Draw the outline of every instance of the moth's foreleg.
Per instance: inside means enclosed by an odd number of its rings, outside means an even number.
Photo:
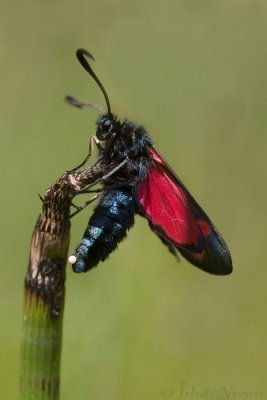
[[[88,189],[89,189],[94,186],[100,183],[104,183],[110,177],[121,168],[128,162],[128,158],[125,159],[110,171],[104,175],[100,178],[96,180],[87,186],[82,190],[78,193],[88,193]]]
[[[102,152],[104,159],[106,156],[107,154],[108,156],[112,143],[113,145],[114,140],[116,136],[116,134],[114,131],[106,144],[105,149],[104,147],[103,154]]]
[[[99,151],[100,155],[101,156],[104,150],[104,149],[97,137],[94,135],[92,136],[91,137],[89,143],[89,148],[88,153],[84,160],[79,165],[72,169],[67,172],[71,173],[76,171],[85,165],[89,159],[94,153],[94,143],[95,143]],[[97,161],[98,162],[100,159],[97,160]]]

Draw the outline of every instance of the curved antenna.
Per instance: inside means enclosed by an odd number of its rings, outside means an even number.
[[[108,114],[111,114],[111,109],[109,100],[108,96],[104,87],[90,66],[88,62],[85,57],[87,57],[95,61],[95,59],[91,53],[85,49],[80,48],[76,51],[76,55],[80,63],[84,68],[92,77],[95,81],[101,90],[105,98],[107,106],[108,112]]]

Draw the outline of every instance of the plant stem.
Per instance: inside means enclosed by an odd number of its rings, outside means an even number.
[[[58,180],[44,195],[42,212],[39,217],[33,233],[28,267],[24,289],[24,306],[21,361],[20,386],[20,400],[58,400],[60,387],[60,361],[62,342],[62,328],[63,324],[65,268],[69,244],[70,232],[70,207],[73,197],[89,184],[96,180],[104,172],[97,168],[89,167],[83,171],[64,173]]]

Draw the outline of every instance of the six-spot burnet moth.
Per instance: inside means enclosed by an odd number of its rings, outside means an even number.
[[[231,256],[226,244],[212,222],[154,146],[150,135],[144,127],[126,119],[120,121],[111,111],[110,101],[102,84],[93,71],[87,59],[95,59],[88,51],[83,49],[78,49],[76,53],[78,60],[99,86],[106,100],[107,111],[95,104],[82,102],[70,96],[65,97],[70,104],[80,107],[88,106],[96,108],[104,112],[97,120],[97,126],[96,137],[92,137],[97,145],[99,151],[98,166],[105,171],[110,171],[101,179],[102,187],[100,191],[95,197],[99,198],[98,203],[90,219],[82,240],[69,260],[75,272],[85,272],[105,260],[123,238],[134,223],[134,217],[136,213],[146,218],[152,230],[168,248],[174,256],[180,254],[187,259],[190,263],[211,274],[224,275],[230,274],[232,270]]]

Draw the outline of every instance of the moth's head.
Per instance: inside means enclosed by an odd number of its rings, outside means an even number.
[[[116,116],[115,116],[111,113],[107,113],[102,115],[98,118],[96,122],[97,128],[96,135],[99,140],[107,141],[116,130],[117,120]]]

